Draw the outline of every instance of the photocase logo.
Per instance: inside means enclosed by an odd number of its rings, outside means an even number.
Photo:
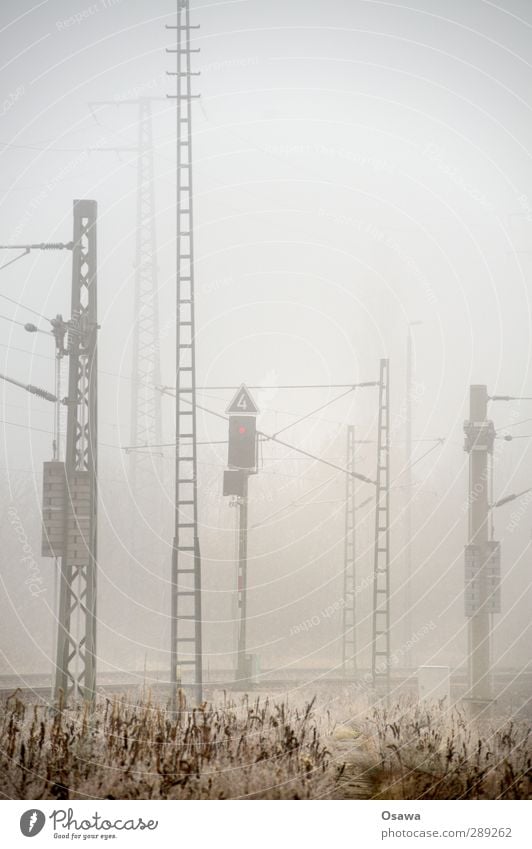
[[[30,809],[23,814],[20,819],[20,828],[23,835],[27,837],[33,837],[40,833],[45,824],[46,818],[44,813],[37,809]]]

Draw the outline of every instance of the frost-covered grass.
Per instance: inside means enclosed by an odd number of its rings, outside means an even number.
[[[508,720],[487,720],[478,726],[469,722],[464,712],[456,707],[449,709],[443,703],[428,706],[421,703],[406,702],[396,704],[389,708],[373,708],[360,726],[367,739],[371,739],[374,757],[367,773],[375,780],[373,797],[385,799],[532,799],[532,744],[529,725]]]
[[[177,713],[149,701],[130,702],[126,698],[100,700],[92,712],[82,705],[53,713],[44,706],[25,705],[15,693],[0,709],[0,792],[7,798],[227,799],[232,798],[300,799],[317,798],[442,799],[532,799],[532,750],[529,727],[509,721],[486,723],[481,729],[469,723],[461,709],[404,701],[385,708],[351,700],[348,687],[334,697],[324,689],[316,700],[300,697],[220,697],[200,709],[190,710],[182,699]]]
[[[47,798],[68,799],[94,798],[147,799],[214,799],[239,797],[281,799],[308,798],[318,794],[328,772],[328,752],[320,737],[311,702],[304,709],[289,708],[287,704],[245,697],[238,702],[223,700],[221,705],[189,710],[182,699],[179,711],[172,713],[150,702],[131,704],[125,699],[101,701],[91,713],[83,706],[51,714],[46,707],[24,705],[15,694],[5,705],[0,716],[0,790],[5,797],[36,799]]]

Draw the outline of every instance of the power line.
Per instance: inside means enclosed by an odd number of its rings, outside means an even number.
[[[16,423],[0,419],[0,424],[11,426],[17,428],[25,429],[47,434],[49,435],[53,435],[53,431],[46,430],[28,425],[24,425],[20,423]]]
[[[498,508],[517,499],[526,494],[532,491],[532,487],[518,493],[509,495],[502,498],[490,505],[490,509]]]
[[[444,443],[444,438],[439,438],[431,447],[418,458],[407,467],[407,469],[413,468],[416,464],[420,462],[438,447],[442,446]]]
[[[493,401],[506,401],[504,402],[513,401],[532,401],[532,396],[520,396],[498,395],[493,396],[489,396],[488,400]]]
[[[337,470],[344,474],[348,474],[367,483],[375,485],[375,481],[361,474],[353,472],[349,472],[344,468],[328,461],[302,449],[278,439],[276,436],[271,436],[257,430],[257,435],[262,437],[266,441],[274,441],[284,446],[314,460]]]
[[[58,400],[56,396],[46,390],[31,384],[26,384],[2,374],[0,374],[0,379],[25,390],[29,393],[51,402],[56,403]]]
[[[16,145],[0,141],[0,147],[7,150],[28,150],[40,152],[52,152],[87,153],[99,151],[106,148],[94,148],[89,146],[73,148],[64,148],[48,146],[44,147],[33,145]],[[130,149],[134,150],[137,148],[132,148]]]
[[[41,354],[14,346],[0,343],[0,347],[4,347],[9,351],[14,351],[27,354],[33,357],[44,359],[51,361],[55,360],[55,357],[47,355]]]
[[[370,382],[352,383],[326,384],[268,385],[261,384],[259,385],[246,385],[249,390],[293,390],[300,389],[304,390],[317,389],[351,389],[371,387],[379,385],[378,381],[368,381]],[[198,392],[218,390],[221,391],[228,391],[240,388],[235,385],[215,385],[209,386],[197,387]],[[166,390],[174,390],[175,387],[168,386],[160,387],[161,391]]]
[[[501,428],[503,430],[508,430],[511,428],[516,427],[522,424],[531,422],[532,420],[530,417],[525,419],[514,423],[511,423]]]
[[[250,530],[258,528],[262,526],[268,522],[273,518],[299,502],[302,498],[306,497],[318,489],[325,486],[333,481],[335,477],[332,477],[325,481],[321,481],[317,484],[287,504],[267,516],[266,518],[259,522],[251,525]]]
[[[14,324],[22,327],[28,331],[26,332],[36,332],[47,333],[43,330],[30,323],[24,323],[10,317],[0,314],[0,319],[10,322]]]
[[[336,465],[313,454],[281,440],[274,435],[269,435],[257,430],[257,436],[262,437],[264,441],[273,441],[316,461],[335,469],[345,474],[350,474],[354,477],[359,479],[367,483],[375,484],[375,481],[365,476],[358,473],[349,473],[346,469]],[[197,408],[225,421],[229,421],[228,416],[219,413],[196,403]],[[171,395],[171,387],[161,387],[160,390],[165,394]],[[181,399],[191,406],[192,402],[187,399]]]
[[[5,263],[0,266],[0,270],[2,270],[13,264],[28,254],[29,252],[28,250],[24,250],[23,252],[12,259]]]
[[[322,410],[344,397],[354,391],[355,387],[350,387],[349,389],[315,409],[293,422],[282,428],[273,435],[276,436],[297,425],[309,418],[315,415]]]
[[[127,453],[134,451],[145,449],[166,448],[175,448],[176,443],[175,442],[152,444],[153,443],[122,446],[121,449]],[[216,445],[227,444],[229,440],[208,440],[204,441],[197,441],[196,445]]]
[[[0,292],[0,298],[1,298],[27,311],[32,313],[37,316],[47,321],[51,320],[36,310],[27,306],[4,294]]]

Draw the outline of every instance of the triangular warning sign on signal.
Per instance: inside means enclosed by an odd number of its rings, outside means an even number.
[[[226,410],[226,413],[230,414],[251,415],[257,415],[259,411],[248,389],[243,383],[234,396]]]

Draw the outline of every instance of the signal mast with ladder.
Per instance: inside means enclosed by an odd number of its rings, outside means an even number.
[[[224,473],[224,483],[223,492],[224,496],[235,496],[239,507],[238,558],[238,606],[240,613],[237,655],[236,682],[242,685],[249,684],[252,678],[252,656],[247,653],[247,553],[248,531],[248,477],[257,472],[257,445],[256,418],[259,411],[247,387],[241,385],[226,411],[229,416],[228,468]]]

